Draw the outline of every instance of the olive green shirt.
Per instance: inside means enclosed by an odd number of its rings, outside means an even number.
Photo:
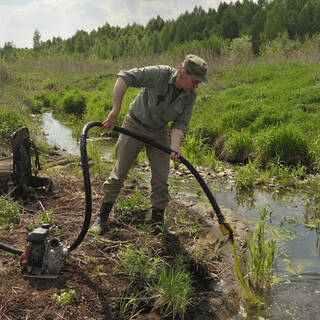
[[[196,97],[196,91],[189,92],[182,90],[178,92],[174,85],[174,79],[178,71],[170,66],[161,65],[156,66],[150,66],[142,68],[135,68],[127,71],[121,70],[117,75],[122,77],[128,87],[140,87],[141,89],[139,93],[130,105],[129,114],[133,115],[139,122],[150,128],[160,129],[166,127],[170,121],[174,122],[172,128],[180,129],[184,132],[191,118],[192,112]]]

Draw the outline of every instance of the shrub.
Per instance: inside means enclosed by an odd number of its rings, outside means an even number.
[[[290,40],[287,33],[284,33],[280,35],[275,39],[267,43],[266,44],[262,50],[262,54],[260,54],[264,57],[275,58],[283,58],[288,59],[301,45],[302,44],[298,41]]]
[[[240,38],[236,38],[231,41],[229,48],[229,54],[232,61],[239,63],[248,62],[252,57],[253,59],[253,51],[252,46],[251,39],[249,36],[245,35]]]
[[[0,124],[1,122],[0,131],[0,135],[4,140],[8,141],[10,140],[10,136],[17,130],[22,127],[26,125],[25,121],[21,115],[21,113],[16,109],[11,109],[3,107],[1,108],[0,119]]]
[[[0,86],[4,84],[9,84],[12,78],[8,68],[8,66],[1,58],[0,60]]]
[[[205,48],[210,52],[214,54],[215,55],[220,55],[226,45],[226,40],[220,37],[215,34],[212,34],[209,39],[205,40],[202,42],[204,47]]]
[[[68,114],[72,113],[75,114],[83,114],[85,110],[86,106],[86,100],[83,94],[78,91],[77,89],[66,94],[64,98],[63,99],[62,107],[64,112]]]

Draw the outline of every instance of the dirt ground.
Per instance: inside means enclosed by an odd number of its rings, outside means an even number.
[[[183,254],[188,260],[188,270],[192,275],[194,290],[192,306],[187,309],[185,320],[197,319],[201,320],[228,319],[239,311],[239,300],[238,286],[233,269],[233,257],[230,244],[220,233],[216,219],[211,214],[213,209],[203,204],[190,204],[183,200],[183,194],[178,197],[171,199],[167,221],[177,232],[177,236],[174,240],[152,235],[147,227],[141,228],[148,216],[149,212],[141,212],[124,217],[113,211],[111,215],[109,233],[97,239],[89,233],[77,249],[71,252],[64,265],[62,274],[56,279],[45,280],[41,279],[32,280],[22,277],[19,256],[0,251],[0,271],[1,275],[0,296],[0,319],[22,320],[33,319],[119,319],[119,302],[121,297],[132,289],[132,283],[123,275],[115,272],[114,268],[117,264],[119,251],[128,243],[147,248],[169,263],[177,254]],[[39,217],[44,210],[52,212],[64,246],[70,245],[77,237],[82,227],[85,208],[85,198],[82,174],[70,176],[68,166],[62,166],[50,176],[54,183],[54,191],[52,195],[37,194],[37,199],[34,203],[24,204],[21,208],[21,218],[19,223],[10,225],[10,229],[0,230],[0,242],[21,249],[25,248],[28,231],[26,227],[32,223],[36,228]],[[224,213],[234,229],[238,252],[242,261],[245,253],[245,240],[248,230],[238,221],[233,221],[231,213],[224,209]],[[92,221],[97,214],[101,198],[102,179],[98,177],[91,177],[93,202]],[[73,289],[76,293],[76,302],[71,305],[59,304],[51,299],[52,294],[60,294],[63,289],[67,291]],[[151,302],[145,306],[142,316],[138,319],[160,319]],[[134,188],[139,187],[136,180],[131,178],[127,181],[120,197],[127,197]],[[144,194],[148,196],[149,188],[140,186]],[[197,259],[196,252],[203,252],[202,259]],[[88,262],[88,257],[95,257],[94,262]]]

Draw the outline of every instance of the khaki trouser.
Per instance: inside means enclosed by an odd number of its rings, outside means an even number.
[[[103,186],[104,196],[103,201],[105,202],[114,203],[127,176],[129,169],[141,150],[145,147],[151,170],[151,185],[152,189],[151,196],[151,200],[152,208],[164,209],[167,205],[169,201],[168,184],[168,180],[170,160],[170,155],[145,143],[123,134],[120,134],[116,147],[116,163],[109,177],[105,182]],[[167,128],[161,129],[154,129],[148,128],[134,120],[128,113],[123,121],[123,127],[137,134],[145,136],[169,148],[169,136]]]

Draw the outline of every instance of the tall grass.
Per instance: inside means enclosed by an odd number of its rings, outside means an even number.
[[[187,308],[192,302],[191,296],[193,292],[192,281],[189,273],[187,273],[184,261],[182,256],[178,256],[173,267],[168,269],[163,265],[159,275],[158,281],[151,286],[150,290],[155,301],[154,305],[154,309],[160,311],[160,314],[163,318],[170,317],[175,320],[178,315],[182,319],[183,319]]]
[[[183,143],[181,149],[184,157],[188,160],[195,165],[201,165],[213,168],[215,167],[216,158],[215,157],[215,152],[213,148],[209,148],[206,143],[205,139],[199,138],[190,134],[186,134],[183,139]]]
[[[258,224],[255,229],[252,237],[249,241],[248,245],[249,253],[249,258],[247,264],[248,269],[249,281],[250,285],[258,289],[265,289],[271,286],[273,275],[273,271],[275,248],[275,244],[274,240],[266,241],[264,233],[264,220],[267,214],[267,207],[266,205],[259,214],[260,218]]]
[[[144,248],[137,248],[132,243],[125,246],[119,255],[118,262],[114,272],[125,274],[131,282],[137,284],[140,289],[132,294],[126,294],[122,296],[120,303],[120,314],[126,319],[134,319],[134,317],[141,313],[143,306],[152,305],[154,311],[157,311],[161,318],[172,317],[173,320],[178,316],[183,319],[188,306],[191,304],[193,291],[192,281],[190,275],[186,269],[186,263],[182,256],[177,256],[172,266],[168,266],[164,261],[159,258],[153,256],[151,252]]]

